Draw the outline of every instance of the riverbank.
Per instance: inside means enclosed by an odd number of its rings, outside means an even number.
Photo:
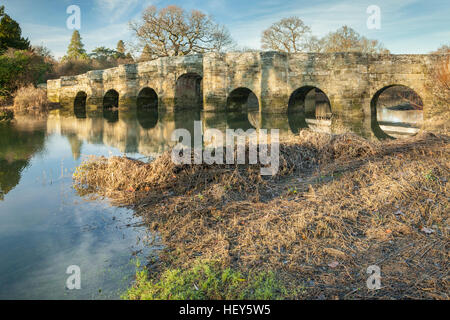
[[[196,165],[174,165],[168,152],[150,164],[122,157],[92,158],[81,165],[74,175],[75,187],[80,195],[95,195],[107,197],[116,205],[133,208],[150,229],[158,233],[165,247],[159,254],[159,259],[148,263],[146,270],[138,272],[136,284],[123,296],[130,299],[213,298],[366,299],[370,298],[385,299],[448,299],[449,193],[449,136],[423,133],[408,139],[383,142],[370,142],[352,134],[332,135],[302,131],[300,135],[280,143],[280,170],[273,179],[260,178],[260,166]],[[373,264],[381,268],[381,290],[367,289],[367,268]]]
[[[8,122],[13,120],[14,118],[14,112],[12,107],[0,107],[0,123],[3,122]]]

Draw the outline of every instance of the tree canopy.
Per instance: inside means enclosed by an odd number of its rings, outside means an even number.
[[[288,17],[290,18],[285,18],[273,24],[267,29],[263,31],[261,42],[262,42],[262,48],[272,50],[290,53],[305,52],[309,47],[309,43],[311,36],[311,30],[299,17]]]
[[[141,21],[129,23],[131,27],[143,48],[147,47],[145,50],[150,53],[152,59],[169,56],[182,56],[194,53],[202,53],[210,51],[221,51],[232,45],[233,41],[226,28],[217,24],[208,16],[202,12],[197,10],[193,10],[189,13],[179,7],[174,5],[158,10],[155,6],[151,6],[144,10]]]
[[[319,41],[319,47],[321,52],[351,52],[374,53],[390,53],[378,40],[372,40],[360,35],[360,34],[353,29],[345,25],[334,32],[331,32]]]
[[[273,24],[262,33],[261,42],[263,49],[290,53],[305,52],[322,52],[326,53],[335,52],[351,52],[374,53],[390,53],[378,40],[369,39],[361,35],[353,29],[347,26],[344,26],[320,39],[312,35],[310,27],[306,25],[299,17],[293,17],[285,18]]]
[[[26,50],[30,49],[30,44],[29,40],[22,37],[22,32],[20,27],[18,23],[5,13],[5,7],[0,5],[0,54],[4,52],[9,48],[12,48],[22,50]]]
[[[116,47],[116,58],[124,58],[126,57],[126,53],[125,44],[123,40],[119,40]]]
[[[98,47],[93,50],[91,54],[89,54],[89,57],[100,61],[104,61],[116,59],[117,53],[119,53],[115,50],[110,49],[103,46],[102,47]]]

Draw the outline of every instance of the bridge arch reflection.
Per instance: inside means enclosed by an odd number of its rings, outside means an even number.
[[[119,105],[119,94],[116,90],[112,89],[108,91],[107,91],[103,99],[103,117],[109,122],[117,122],[119,118],[119,113],[118,109]]]
[[[139,123],[143,129],[150,129],[155,127],[158,121],[158,96],[155,90],[148,87],[144,87],[139,93],[137,99],[137,109],[136,113],[137,115],[137,119]]]
[[[327,130],[331,125],[332,111],[331,104],[327,95],[320,89],[314,86],[307,85],[296,89],[290,96],[288,104],[288,117],[289,125],[293,133],[297,133],[300,129],[309,127],[320,131]]]
[[[86,92],[82,91],[79,91],[76,96],[74,102],[74,113],[77,118],[86,118],[86,108],[87,96]]]
[[[371,100],[371,127],[374,134],[379,138],[399,138],[416,134],[419,130],[422,124],[423,118],[423,101],[419,94],[411,88],[407,86],[399,84],[393,84],[382,87],[374,94]]]

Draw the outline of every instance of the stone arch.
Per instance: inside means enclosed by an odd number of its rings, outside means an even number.
[[[248,88],[244,87],[238,87],[230,92],[227,99],[226,109],[227,113],[227,123],[230,129],[241,129],[246,130],[259,127],[259,118],[260,101],[254,92]]]
[[[260,102],[258,98],[254,92],[248,88],[244,87],[238,87],[230,92],[227,99],[227,103],[226,107],[227,111],[246,111],[244,112],[253,111],[259,111],[260,107]]]
[[[390,138],[395,138],[403,136],[413,135],[417,133],[423,121],[423,113],[424,105],[422,97],[412,88],[406,85],[400,84],[390,84],[384,86],[373,94],[370,104],[371,116],[371,128],[376,137],[383,139]]]
[[[137,109],[136,113],[137,119],[139,123],[143,129],[150,129],[155,127],[158,121],[158,96],[155,90],[149,87],[145,87],[141,89],[137,97]]]
[[[76,95],[74,101],[74,113],[77,119],[78,118],[83,119],[87,117],[86,107],[87,99],[87,95],[85,91],[79,91]]]
[[[112,89],[109,89],[105,94],[103,98],[103,117],[109,122],[117,122],[118,120],[119,95],[119,94],[116,90]]]
[[[288,104],[288,120],[292,133],[298,133],[300,129],[310,127],[308,126],[327,125],[331,125],[332,109],[330,101],[327,94],[317,86],[307,85],[299,88],[292,92]],[[307,120],[307,119],[309,119],[309,125]],[[321,124],[318,122],[324,122]]]
[[[202,76],[197,73],[190,72],[181,75],[176,81],[175,94],[175,107],[179,109],[187,108],[192,109],[203,109],[203,80]]]

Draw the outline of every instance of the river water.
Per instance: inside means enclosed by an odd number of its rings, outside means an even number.
[[[56,110],[41,120],[28,116],[16,116],[14,123],[0,123],[0,299],[117,299],[132,282],[135,271],[135,258],[144,259],[151,254],[157,254],[160,245],[147,245],[146,239],[153,238],[129,209],[112,207],[107,200],[89,201],[77,195],[72,186],[72,173],[87,155],[121,155],[144,160],[156,157],[175,143],[170,140],[173,129],[185,128],[193,132],[194,120],[202,121],[203,127],[220,129],[279,128],[282,135],[293,134],[306,127],[319,131],[334,132],[334,119],[325,118],[305,118],[301,115],[261,115],[257,113],[219,113],[183,112],[160,114],[141,112],[96,113],[81,116]],[[415,112],[405,113],[378,111],[379,126],[394,136],[414,133],[416,125],[422,118]],[[81,275],[81,290],[66,289],[67,268],[72,265],[80,266]],[[364,136],[370,135],[371,125],[349,125],[356,132]]]

